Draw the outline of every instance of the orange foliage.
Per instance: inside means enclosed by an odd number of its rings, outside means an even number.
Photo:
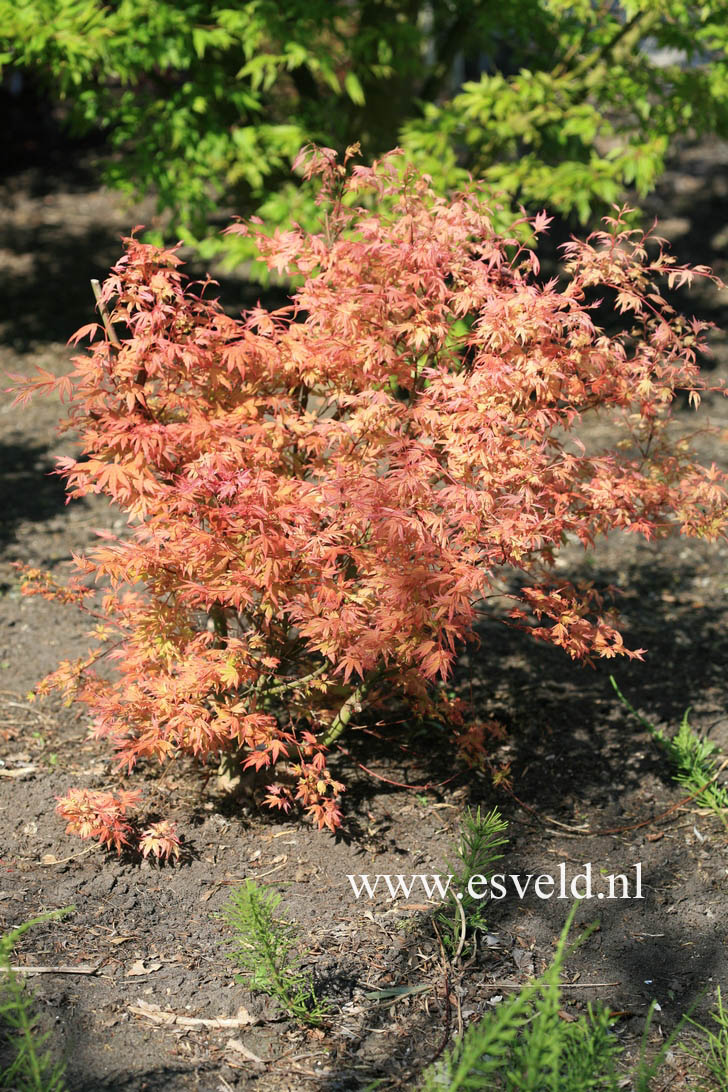
[[[470,638],[485,596],[500,594],[516,602],[505,624],[523,627],[578,659],[643,654],[628,648],[597,593],[553,578],[555,552],[570,537],[588,546],[614,528],[655,538],[672,530],[713,539],[726,529],[724,476],[696,464],[687,444],[673,446],[665,432],[676,388],[688,389],[696,403],[704,383],[695,361],[705,327],[674,314],[659,288],[709,271],[688,270],[617,216],[598,233],[565,246],[563,278],[543,281],[535,253],[496,233],[478,188],[444,200],[393,155],[371,168],[338,163],[332,151],[306,150],[299,165],[321,181],[322,232],[311,235],[296,227],[267,237],[256,224],[229,229],[254,234],[267,265],[299,280],[288,306],[273,312],[257,306],[238,320],[227,316],[208,288],[185,284],[176,254],[131,239],[101,294],[122,341],[119,350],[102,334],[61,381],[42,373],[26,389],[56,387],[71,396],[69,424],[82,436],[82,457],[60,462],[70,498],[102,492],[129,516],[129,536],[102,542],[78,561],[78,580],[56,593],[46,577],[29,574],[26,590],[87,603],[89,574],[103,585],[101,636],[113,631],[114,679],[94,674],[94,655],[61,667],[41,688],[58,687],[91,707],[95,736],[109,738],[127,771],[143,758],[165,760],[184,752],[205,761],[233,752],[241,765],[276,771],[266,802],[287,812],[297,800],[319,826],[337,827],[341,786],[327,771],[326,752],[363,701],[396,688],[423,703],[431,682],[449,677],[458,647]],[[74,830],[120,847],[126,838],[122,811],[74,790],[60,807]],[[609,450],[587,450],[574,432],[586,413],[610,409],[623,438]],[[594,321],[594,289],[613,294],[616,329],[608,332]],[[145,852],[168,846],[149,828]],[[507,583],[515,569],[527,577],[519,594]],[[542,214],[530,223],[536,235],[548,227]]]

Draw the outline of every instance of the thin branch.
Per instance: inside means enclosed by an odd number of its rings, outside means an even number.
[[[558,983],[539,983],[539,989],[557,986],[560,989],[584,989],[613,987],[621,985],[621,981],[615,981],[613,982],[577,983],[556,982]],[[491,981],[484,984],[490,988],[494,987],[500,989],[507,988],[520,990],[524,988],[524,984],[505,981]]]
[[[94,844],[79,852],[62,859],[44,860],[37,862],[41,867],[54,867],[67,864],[69,862],[89,854],[102,848],[101,843],[94,843]]]
[[[25,974],[26,975],[47,974],[96,975],[103,964],[103,961],[95,965],[61,966],[27,966],[21,965],[6,967],[0,967],[0,971]]]
[[[568,831],[571,837],[593,837],[605,836],[630,832],[661,821],[702,794],[709,786],[715,782],[721,771],[720,770],[696,791],[678,801],[665,811],[637,823],[625,826],[598,830],[582,829],[574,827],[568,827],[546,816],[542,816],[529,805],[518,798],[506,784],[502,786],[520,807],[527,811],[543,825],[550,823],[556,825],[561,829]]]
[[[134,1004],[128,1005],[128,1011],[155,1023],[167,1026],[176,1026],[192,1028],[226,1029],[250,1026],[258,1021],[242,1008],[239,1015],[235,1017],[201,1018],[192,1017],[165,1010],[154,1004],[139,1000]]]
[[[445,992],[444,990],[445,1012],[445,1025],[442,1038],[435,1052],[429,1060],[427,1066],[431,1066],[443,1053],[450,1037],[451,1023],[450,982],[450,967],[442,940],[434,918],[433,916],[432,921],[440,948],[444,978]]]
[[[456,898],[456,904],[459,911],[461,922],[461,930],[457,949],[453,957],[453,963],[456,963],[460,956],[464,946],[467,928],[467,924],[464,910],[461,899]]]
[[[429,782],[422,784],[411,784],[394,780],[377,773],[362,763],[357,761],[356,765],[368,775],[389,785],[396,787],[414,791],[427,791],[442,788],[464,774],[465,770],[459,770],[448,778],[440,782],[435,783]],[[341,748],[344,754],[351,754],[348,750]]]
[[[277,695],[294,689],[316,679],[325,673],[330,667],[330,663],[325,663],[314,671],[305,676],[296,678],[289,682],[268,689],[264,689],[260,692],[265,696]]]
[[[121,343],[117,335],[105,304],[101,297],[101,287],[98,279],[91,279],[91,285],[100,315],[101,315],[106,332],[108,340],[117,350],[121,350]]]
[[[719,771],[695,792],[679,801],[664,812],[635,824],[617,828],[585,832],[592,836],[599,836],[624,833],[639,829],[657,822],[667,817],[674,812],[701,795],[708,787],[716,781],[720,771]]]

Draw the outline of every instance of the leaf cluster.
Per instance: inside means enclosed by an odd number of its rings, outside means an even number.
[[[614,529],[658,540],[673,531],[710,540],[726,533],[725,474],[694,461],[688,437],[674,444],[668,428],[675,390],[687,389],[696,404],[705,385],[696,361],[705,327],[673,312],[661,289],[710,272],[679,267],[657,242],[612,217],[602,230],[564,247],[564,279],[542,280],[537,255],[495,229],[490,208],[476,186],[446,200],[396,154],[370,168],[355,164],[353,147],[341,163],[331,149],[308,149],[297,167],[318,189],[320,229],[274,231],[254,223],[231,228],[254,241],[260,260],[299,283],[288,306],[272,311],[257,306],[236,320],[225,313],[210,284],[188,285],[176,253],[131,239],[100,294],[108,320],[77,332],[93,342],[61,380],[39,369],[18,396],[55,389],[70,399],[68,423],[81,437],[81,455],[58,460],[70,498],[102,493],[126,515],[128,526],[76,559],[77,576],[63,588],[33,569],[25,574],[25,592],[77,603],[92,619],[97,646],[84,658],[63,664],[43,685],[89,706],[95,737],[108,739],[124,769],[185,755],[271,774],[265,801],[286,812],[299,804],[319,826],[339,826],[342,784],[330,774],[326,754],[364,709],[399,693],[423,716],[443,707],[434,685],[447,679],[462,643],[474,638],[477,619],[497,602],[501,621],[561,648],[575,660],[643,655],[624,644],[614,612],[596,587],[571,585],[553,572],[559,548],[576,539],[586,548]],[[96,821],[86,797],[70,800],[78,832],[121,847],[113,829],[129,801],[105,799]],[[581,426],[594,414],[610,415],[615,443],[605,446]],[[593,301],[602,293],[614,300],[611,330],[599,326]],[[523,222],[537,236],[548,227],[548,216]],[[116,672],[97,669],[106,656]]]
[[[543,974],[500,1002],[497,1007],[469,1027],[443,1059],[428,1070],[421,1086],[423,1092],[480,1092],[485,1089],[521,1092],[615,1092],[624,1085],[624,1075],[618,1064],[625,1050],[612,1032],[614,1018],[604,1006],[590,1006],[574,1020],[564,1020],[561,978],[566,957],[575,945],[566,944],[577,907],[575,903],[568,917],[560,938],[553,961]],[[675,1036],[671,1037],[651,1063],[646,1063],[645,1052],[652,1010],[643,1037],[641,1056],[632,1076],[634,1092],[647,1092],[650,1082]],[[577,943],[586,939],[586,931]]]
[[[696,798],[697,802],[712,809],[726,826],[726,813],[728,809],[728,790],[714,783],[719,772],[715,755],[719,752],[718,746],[712,741],[695,733],[689,722],[689,708],[685,711],[677,732],[671,737],[651,723],[632,706],[620,691],[614,678],[610,675],[610,680],[622,704],[648,731],[675,769],[674,779],[690,792],[698,794]]]

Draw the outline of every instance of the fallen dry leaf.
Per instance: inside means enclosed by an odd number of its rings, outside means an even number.
[[[533,975],[534,971],[533,957],[531,953],[523,948],[515,947],[511,953],[513,961],[520,972],[529,976]]]
[[[143,959],[136,959],[126,973],[126,977],[140,976],[155,972],[160,969],[162,965],[161,962],[154,962],[145,967]]]

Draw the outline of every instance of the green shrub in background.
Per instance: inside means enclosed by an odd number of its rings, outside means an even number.
[[[399,144],[444,189],[461,185],[470,170],[518,202],[586,219],[620,197],[628,184],[646,194],[659,176],[672,137],[683,132],[728,134],[728,0],[517,0],[499,6],[483,0],[259,0],[238,4],[217,0],[24,0],[0,0],[0,65],[29,68],[66,101],[76,129],[103,128],[116,152],[107,168],[107,181],[137,194],[156,193],[160,210],[172,214],[167,233],[203,243],[203,258],[221,246],[234,247],[230,260],[246,257],[249,243],[235,235],[222,244],[210,229],[210,217],[220,208],[246,215],[257,210],[267,223],[308,222],[313,207],[307,189],[290,181],[290,160],[309,139],[341,149],[358,140],[367,159]]]

